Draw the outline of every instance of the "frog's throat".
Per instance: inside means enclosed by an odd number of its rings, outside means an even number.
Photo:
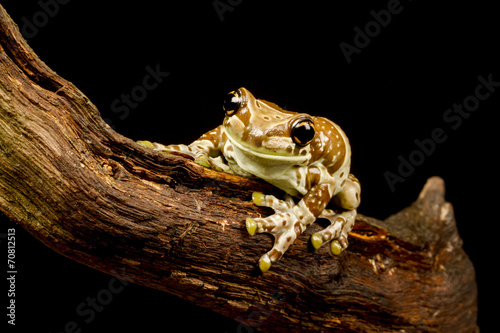
[[[234,138],[226,131],[225,131],[228,138],[231,143],[238,149],[246,153],[262,159],[272,160],[279,161],[288,162],[291,164],[301,164],[307,161],[311,157],[309,152],[305,155],[298,156],[288,155],[281,155],[269,154],[258,152],[244,145]]]

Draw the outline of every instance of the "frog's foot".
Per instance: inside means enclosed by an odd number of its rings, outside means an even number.
[[[261,257],[259,261],[259,267],[263,273],[270,268],[272,263],[278,261],[295,240],[306,228],[299,220],[293,212],[294,202],[290,196],[287,196],[284,201],[278,199],[271,195],[265,195],[259,192],[254,192],[252,196],[253,201],[256,205],[268,207],[272,208],[277,213],[265,218],[247,218],[246,223],[247,232],[251,235],[265,232],[270,233],[276,238],[272,249]]]
[[[225,163],[221,156],[215,157],[203,157],[205,156],[195,159],[195,163],[196,162],[201,165],[212,169],[215,170],[233,174],[233,172],[229,166]],[[204,163],[199,163],[200,158]]]
[[[331,251],[334,255],[338,255],[348,247],[348,234],[351,230],[354,224],[356,215],[356,210],[350,210],[339,213],[333,210],[325,209],[318,218],[324,218],[329,220],[331,224],[323,230],[316,233],[311,236],[311,242],[314,248],[317,249],[322,246],[322,245],[331,241]]]

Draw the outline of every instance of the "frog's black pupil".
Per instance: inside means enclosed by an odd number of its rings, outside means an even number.
[[[295,143],[299,145],[306,145],[314,138],[315,134],[315,132],[313,124],[311,120],[307,119],[300,122],[295,125],[292,131],[292,137]]]
[[[223,108],[227,115],[229,116],[235,113],[235,112],[239,107],[241,102],[241,98],[237,92],[230,92],[226,97],[223,102]]]

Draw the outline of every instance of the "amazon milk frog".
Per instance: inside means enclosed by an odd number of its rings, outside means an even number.
[[[276,213],[265,218],[255,217],[247,217],[246,228],[249,234],[266,232],[274,235],[275,240],[273,248],[259,259],[259,266],[262,272],[267,271],[273,262],[279,260],[296,238],[319,217],[331,221],[329,226],[311,236],[312,245],[317,249],[322,245],[331,241],[331,252],[337,255],[348,246],[347,237],[355,222],[356,210],[360,202],[360,183],[350,172],[351,151],[348,139],[340,127],[328,119],[284,110],[272,103],[257,99],[244,87],[228,94],[223,105],[225,116],[223,124],[205,134],[189,145],[165,145],[143,141],[138,142],[161,152],[179,152],[192,155],[199,164],[246,177],[254,176],[263,179],[286,192],[285,201],[270,195],[254,192],[252,199],[255,204],[272,208]],[[331,201],[335,208],[326,208]]]

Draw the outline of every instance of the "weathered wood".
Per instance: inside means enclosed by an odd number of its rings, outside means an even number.
[[[350,247],[339,257],[332,256],[326,246],[315,252],[309,242],[310,235],[321,227],[315,223],[266,274],[261,274],[256,266],[259,256],[271,247],[272,237],[261,233],[250,238],[245,229],[244,218],[270,212],[252,205],[250,198],[252,191],[280,194],[268,184],[206,169],[181,156],[160,154],[144,148],[115,132],[102,120],[97,109],[76,87],[53,72],[31,50],[4,9],[0,7],[0,210],[52,249],[88,266],[133,282],[171,293],[240,321],[241,332],[287,330],[291,331],[382,332],[477,332],[477,290],[473,266],[464,251],[455,223],[452,206],[444,198],[444,182],[439,178],[430,179],[413,205],[383,221],[360,215],[350,236]]]

